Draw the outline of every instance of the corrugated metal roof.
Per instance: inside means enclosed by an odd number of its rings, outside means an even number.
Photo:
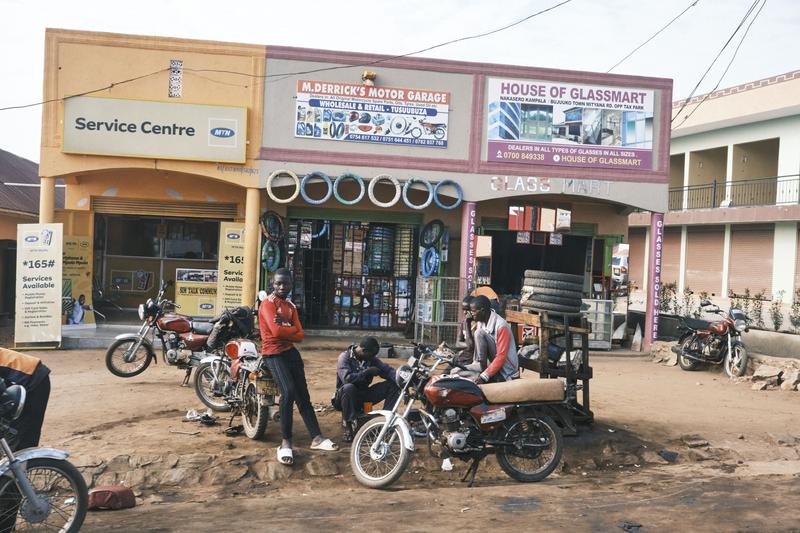
[[[39,184],[38,165],[31,161],[0,149],[0,210],[7,210],[31,213],[39,213]],[[64,188],[59,186],[56,190],[56,208],[64,208]],[[14,183],[29,184],[33,186],[25,186],[7,185],[7,183]]]

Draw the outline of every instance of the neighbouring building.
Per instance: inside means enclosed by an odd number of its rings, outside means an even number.
[[[799,70],[694,97],[675,119],[670,152],[669,210],[666,215],[661,283],[676,283],[678,292],[689,289],[697,293],[705,292],[727,302],[728,295],[761,294],[768,300],[780,298],[790,305],[800,281],[800,255],[798,251],[800,206],[800,74]],[[643,289],[647,286],[646,266],[648,257],[649,217],[645,212],[630,215],[630,278]],[[685,103],[681,100],[673,103],[673,114]]]
[[[525,268],[543,268],[584,275],[586,292],[609,290],[612,245],[627,240],[629,214],[634,210],[666,211],[669,176],[669,115],[672,80],[432,59],[49,29],[46,34],[44,100],[65,99],[44,105],[42,137],[42,221],[64,221],[66,235],[90,236],[94,245],[94,276],[122,307],[132,307],[154,293],[160,279],[172,279],[177,268],[216,269],[219,222],[245,222],[244,303],[250,303],[257,283],[263,286],[276,265],[286,265],[295,271],[295,299],[307,326],[404,330],[413,319],[421,265],[421,229],[439,219],[446,230],[428,267],[434,275],[466,278],[474,275],[474,234],[491,236],[492,267],[483,274],[499,293],[519,293]],[[509,211],[516,206],[568,213],[565,234],[553,238],[553,224],[509,231]],[[57,178],[66,184],[66,209],[54,210],[50,199]],[[283,218],[284,235],[267,218],[258,223],[267,209]],[[138,288],[127,283],[126,271],[146,281]]]
[[[0,149],[0,318],[12,316],[14,312],[17,224],[37,223],[39,214],[39,181],[38,164]],[[63,185],[54,190],[56,206],[63,207]]]

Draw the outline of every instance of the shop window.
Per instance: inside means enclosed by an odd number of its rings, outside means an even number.
[[[169,221],[166,228],[165,249],[165,257],[171,258],[212,260],[217,258],[219,225],[217,222],[210,222],[200,221],[196,222],[180,221]]]
[[[145,257],[160,257],[160,240],[158,236],[159,223],[157,220],[131,217],[109,217],[107,221],[107,253],[111,255],[119,255]]]

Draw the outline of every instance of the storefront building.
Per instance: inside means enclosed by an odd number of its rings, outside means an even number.
[[[64,99],[44,105],[41,156],[41,222],[63,222],[65,235],[86,238],[92,243],[93,252],[91,277],[96,306],[112,309],[131,309],[156,294],[161,280],[175,280],[180,268],[188,279],[218,267],[220,221],[246,222],[245,242],[247,254],[255,259],[258,246],[258,217],[261,199],[257,160],[261,131],[263,87],[258,81],[264,70],[264,47],[258,46],[51,29],[46,32],[44,100]],[[252,304],[257,277],[256,262],[243,262],[244,290],[242,299]],[[63,178],[66,188],[65,209],[53,209],[55,178]],[[175,287],[168,288],[167,298],[175,299]]]
[[[257,278],[263,287],[277,266],[291,267],[296,279],[294,298],[309,327],[405,330],[415,318],[414,301],[421,274],[476,280],[503,295],[519,292],[525,268],[584,274],[586,294],[610,286],[610,248],[627,237],[627,217],[635,208],[664,213],[667,203],[671,80],[417,58],[394,58],[364,54],[49,30],[46,39],[45,100],[116,84],[89,97],[45,106],[41,158],[43,220],[65,220],[65,233],[91,235],[95,250],[94,269],[104,287],[125,297],[124,307],[145,296],[136,290],[181,268],[212,269],[217,261],[216,225],[224,220],[245,222],[245,302],[251,301]],[[210,123],[201,106],[246,110],[245,144],[221,162],[209,143],[227,144],[230,126]],[[63,177],[67,185],[66,212],[46,208],[54,178]],[[191,128],[190,119],[204,123],[202,134],[210,146],[173,142]],[[510,212],[536,212],[536,216],[510,231]],[[476,250],[474,235],[492,236],[489,250]],[[113,122],[122,111],[137,119]],[[135,71],[145,77],[123,85]],[[148,145],[148,135],[169,141]],[[475,262],[476,254],[491,257],[489,262]],[[422,230],[433,226],[436,239]],[[265,230],[258,241],[260,217]]]
[[[396,59],[372,55],[267,46],[265,92],[263,142],[260,157],[262,185],[273,194],[265,206],[285,217],[292,228],[287,250],[301,294],[297,303],[315,325],[338,327],[391,327],[398,330],[423,313],[405,299],[415,294],[425,262],[423,229],[434,220],[442,220],[448,237],[437,246],[441,260],[435,275],[474,279],[478,267],[478,284],[490,285],[498,294],[519,294],[526,268],[585,275],[585,292],[588,297],[599,283],[605,293],[610,286],[611,248],[627,238],[627,216],[635,209],[665,211],[668,174],[668,114],[671,96],[671,80],[413,58]],[[570,212],[570,230],[551,238],[553,227],[509,231],[509,212],[514,207]],[[359,240],[394,233],[393,261],[413,265],[411,277],[406,268],[373,268],[377,258],[387,257],[377,245]],[[492,236],[486,272],[476,264],[473,235]],[[423,183],[411,182],[408,203],[403,198],[386,208],[400,194],[392,179],[403,188],[413,178],[437,186],[437,202],[416,210],[431,201]],[[377,198],[360,197],[360,186],[347,175],[357,175]],[[337,199],[325,179],[341,179]],[[304,224],[306,239],[296,237]],[[313,203],[297,195],[299,188]]]

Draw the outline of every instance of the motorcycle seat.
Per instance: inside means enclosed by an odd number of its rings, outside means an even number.
[[[479,386],[489,403],[499,404],[518,403],[532,401],[562,401],[565,396],[564,386],[561,380],[555,379],[518,379],[505,382],[485,384]]]
[[[212,331],[214,324],[208,322],[204,322],[192,321],[191,326],[192,324],[192,332],[202,335],[209,335]]]
[[[697,319],[687,317],[683,317],[683,321],[686,326],[694,330],[703,330],[708,329],[711,323],[705,320]]]

